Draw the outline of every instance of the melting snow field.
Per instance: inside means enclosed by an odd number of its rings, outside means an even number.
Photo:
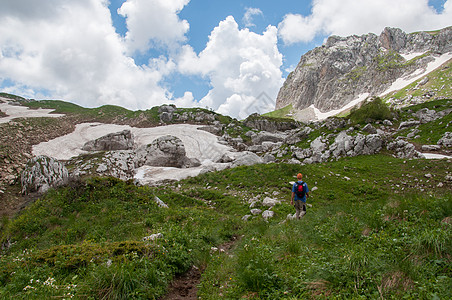
[[[65,115],[62,114],[50,114],[55,110],[49,109],[31,109],[27,107],[23,106],[18,106],[7,103],[0,103],[0,110],[8,116],[0,118],[0,123],[6,123],[16,118],[20,118],[43,117],[52,117],[57,118]],[[5,99],[3,100],[10,101],[7,99],[1,98],[0,100]]]
[[[397,79],[387,90],[383,92],[380,96],[383,96],[388,94],[399,90],[416,81],[424,76],[429,73],[433,71],[452,58],[452,53],[447,53],[435,58],[435,60],[429,63],[425,69],[420,69],[416,71],[412,74],[402,78]]]
[[[80,150],[86,142],[99,138],[110,133],[119,132],[126,129],[131,130],[137,147],[149,144],[156,138],[166,135],[172,135],[181,139],[184,144],[187,156],[190,158],[196,158],[200,160],[202,164],[200,167],[186,169],[144,166],[136,170],[136,178],[143,184],[148,184],[167,179],[174,179],[179,180],[191,176],[195,176],[199,174],[201,170],[209,166],[219,169],[227,167],[223,164],[213,163],[224,154],[228,153],[233,157],[235,156],[231,147],[219,143],[217,136],[202,130],[197,130],[201,126],[183,124],[163,126],[150,128],[136,128],[125,125],[119,125],[96,123],[85,123],[77,125],[75,131],[67,135],[33,146],[33,155],[45,155],[61,160],[66,160],[89,152]]]

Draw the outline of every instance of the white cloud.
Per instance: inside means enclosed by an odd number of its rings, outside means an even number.
[[[278,26],[278,34],[285,44],[289,44],[301,42],[308,42],[318,35],[336,35],[345,36],[353,34],[363,34],[371,32],[378,34],[387,26],[400,28],[407,32],[412,32],[420,30],[429,30],[440,29],[451,25],[452,15],[452,0],[448,0],[444,5],[444,9],[441,13],[437,13],[433,8],[428,5],[428,1],[424,0],[363,0],[361,1],[349,0],[338,1],[334,0],[314,0],[312,10],[310,15],[306,16],[291,14],[286,15],[283,20]]]
[[[247,8],[243,18],[242,21],[245,27],[254,27],[255,25],[253,22],[253,17],[257,15],[263,15],[262,11],[258,8]]]
[[[185,35],[189,29],[189,23],[185,20],[180,20],[178,14],[190,0],[127,0],[118,10],[119,14],[125,17],[128,31],[125,38],[129,51],[132,53],[137,50],[143,52],[156,45],[168,47],[173,47],[176,43],[185,41]]]
[[[221,113],[243,118],[254,112],[262,113],[274,109],[275,100],[280,87],[283,81],[280,68],[282,64],[282,57],[277,47],[277,28],[270,25],[262,35],[251,32],[246,28],[240,30],[233,17],[229,16],[212,31],[205,49],[197,55],[189,45],[185,46],[178,61],[179,70],[186,74],[199,74],[208,78],[212,87],[208,94],[200,101],[200,106],[208,106]]]
[[[177,101],[189,104],[194,98],[189,93],[179,99],[173,99],[171,94],[161,84],[163,77],[175,71],[176,66],[173,60],[162,57],[151,59],[148,65],[137,66],[132,58],[127,55],[127,48],[122,38],[116,34],[106,0],[58,1],[54,0],[40,1],[38,6],[34,0],[28,1],[31,6],[37,9],[36,14],[25,5],[19,6],[8,0],[7,4],[8,11],[0,13],[0,86],[4,80],[12,83],[5,91],[33,98],[54,98],[62,99],[90,107],[108,104],[114,104],[133,109],[146,109],[156,105]],[[47,16],[46,9],[51,9],[52,17]]]

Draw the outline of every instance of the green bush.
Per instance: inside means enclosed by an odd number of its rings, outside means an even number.
[[[376,97],[362,104],[360,108],[353,108],[349,116],[349,118],[353,123],[358,124],[368,123],[386,119],[390,120],[394,118],[394,113],[380,98]]]

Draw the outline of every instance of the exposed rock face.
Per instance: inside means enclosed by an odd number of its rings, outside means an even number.
[[[167,135],[156,139],[150,144],[141,147],[137,149],[135,159],[135,167],[140,167],[144,165],[163,167],[173,167],[182,168],[195,166],[199,166],[201,164],[195,159],[189,159],[186,155],[185,148],[181,140],[174,136]]]
[[[331,36],[324,45],[318,47],[303,55],[297,67],[287,78],[277,97],[276,110],[291,104],[296,109],[301,110],[312,105],[324,112],[341,108],[362,94],[378,95],[386,90],[398,78],[411,74],[417,70],[423,68],[437,56],[452,51],[452,27],[448,27],[435,34],[423,32],[408,34],[399,29],[393,28],[386,28],[379,36],[372,34],[344,37]],[[411,53],[423,53],[430,51],[430,55],[421,55],[408,61],[401,55]]]
[[[29,160],[26,167],[21,176],[22,193],[37,192],[42,193],[46,192],[50,188],[59,186],[65,183],[68,179],[68,171],[64,165],[64,164],[52,158],[45,156],[38,156]]]
[[[388,144],[387,149],[394,152],[396,157],[401,158],[422,158],[423,156],[422,154],[417,151],[416,150],[414,145],[408,142],[401,139],[398,139]]]
[[[133,136],[130,130],[125,130],[123,131],[109,134],[95,140],[87,142],[83,147],[82,150],[89,151],[100,151],[123,150],[128,150],[133,148],[134,143]]]
[[[442,145],[444,147],[448,148],[452,148],[452,132],[446,132],[443,136],[438,142],[438,145]]]
[[[244,125],[251,128],[263,131],[273,132],[290,130],[294,129],[298,127],[298,122],[291,120],[286,121],[263,117],[257,114],[252,114],[244,121]]]

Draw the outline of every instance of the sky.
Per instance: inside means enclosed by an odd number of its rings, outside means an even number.
[[[60,99],[88,107],[96,107],[107,104],[118,105],[134,110],[144,110],[161,104],[174,104],[179,107],[203,107],[241,119],[254,112],[263,113],[273,110],[278,92],[288,74],[294,69],[303,54],[320,45],[331,35],[347,36],[352,34],[381,33],[385,27],[397,27],[407,32],[440,29],[452,25],[452,0],[259,0],[109,0],[1,0],[0,20],[0,91],[33,99]]]

